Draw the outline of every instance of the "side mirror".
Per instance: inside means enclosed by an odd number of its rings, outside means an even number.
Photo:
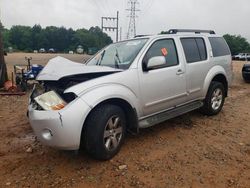
[[[158,68],[166,64],[166,61],[164,56],[155,56],[157,57],[153,57],[149,59],[146,67],[147,70],[150,70]]]

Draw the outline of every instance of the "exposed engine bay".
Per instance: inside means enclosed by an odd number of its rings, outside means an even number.
[[[78,97],[73,93],[64,93],[65,90],[75,85],[97,78],[118,72],[122,71],[121,70],[108,67],[94,66],[87,66],[83,64],[74,62],[71,61],[62,57],[57,57],[50,60],[47,65],[37,77],[38,84],[34,86],[31,96],[31,100],[32,104],[36,105],[36,110],[44,110],[34,99],[41,95],[48,92],[53,91],[66,103],[69,103]]]

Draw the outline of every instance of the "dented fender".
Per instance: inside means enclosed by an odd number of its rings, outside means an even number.
[[[129,88],[124,85],[114,83],[112,84],[107,84],[95,85],[95,86],[81,92],[78,96],[83,100],[92,108],[93,108],[102,102],[106,100],[113,99],[121,99],[127,101],[136,111],[138,115],[142,114],[142,110],[140,107],[138,96]],[[68,89],[67,88],[66,92],[74,92],[74,90]]]

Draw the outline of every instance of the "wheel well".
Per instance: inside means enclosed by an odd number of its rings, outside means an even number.
[[[222,83],[224,85],[226,97],[228,96],[228,83],[226,78],[223,74],[219,74],[215,76],[212,81],[216,81]]]
[[[91,111],[92,111],[100,106],[104,104],[113,104],[118,106],[124,111],[127,123],[127,131],[134,133],[138,133],[138,119],[136,110],[125,100],[118,98],[113,98],[111,99],[110,99],[103,101],[94,107]],[[90,111],[89,115],[91,113]]]

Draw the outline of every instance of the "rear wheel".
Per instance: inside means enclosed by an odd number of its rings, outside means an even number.
[[[212,81],[209,88],[208,92],[204,101],[204,104],[202,108],[201,107],[201,112],[206,115],[208,115],[210,116],[218,114],[221,110],[224,104],[225,98],[225,89],[222,83],[214,81]]]
[[[87,119],[83,132],[83,143],[86,150],[90,155],[96,159],[101,160],[106,160],[110,159],[118,153],[120,149],[124,139],[126,127],[126,122],[124,113],[122,109],[118,106],[110,104],[105,104],[100,106],[93,110]]]

